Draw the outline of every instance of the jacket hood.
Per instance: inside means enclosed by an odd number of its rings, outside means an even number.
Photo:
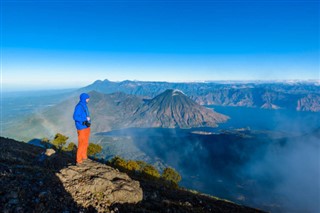
[[[86,103],[86,98],[87,100],[90,96],[86,93],[82,93],[80,96],[80,102]]]

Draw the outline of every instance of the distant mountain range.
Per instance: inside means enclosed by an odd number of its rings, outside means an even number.
[[[271,83],[251,82],[220,82],[185,83],[151,82],[134,81],[112,82],[107,80],[101,81],[99,80],[88,86],[69,93],[18,99],[14,98],[7,98],[5,104],[6,119],[2,121],[2,135],[26,141],[32,138],[53,136],[57,131],[69,135],[71,139],[76,137],[72,115],[80,93],[92,91],[90,106],[94,122],[93,132],[100,132],[133,127],[165,127],[172,128],[177,127],[184,128],[206,126],[216,126],[217,123],[226,121],[227,117],[216,113],[202,106],[209,105],[252,107],[270,109],[283,109],[301,111],[320,112],[320,86],[318,82],[275,82]],[[30,110],[38,107],[38,110]],[[27,113],[23,115],[25,109]]]
[[[151,98],[156,96],[168,89],[177,89],[182,91],[189,97],[201,105],[241,106],[246,107],[255,107],[269,109],[287,109],[301,111],[305,111],[320,112],[320,86],[318,82],[276,82],[272,83],[254,82],[241,83],[241,82],[222,82],[184,83],[154,82],[131,81],[113,82],[106,80],[103,81],[99,80],[92,84],[79,90],[82,91],[90,91],[94,90],[103,93],[108,94],[116,92],[123,92],[127,94],[136,95],[147,98]]]
[[[217,123],[225,122],[228,117],[198,104],[189,98],[179,90],[167,90],[153,99],[144,99],[134,95],[130,95],[120,92],[109,94],[104,94],[94,91],[89,92],[90,98],[89,107],[91,112],[93,124],[92,127],[92,133],[105,132],[113,130],[133,127],[146,128],[154,127],[171,128],[212,127],[217,126]],[[73,97],[55,105],[47,108],[43,111],[28,116],[28,117],[12,122],[13,127],[9,125],[5,127],[4,132],[6,136],[22,140],[29,140],[33,138],[40,138],[52,136],[58,132],[70,136],[74,141],[76,138],[76,133],[72,116],[74,108],[78,101],[78,97]]]

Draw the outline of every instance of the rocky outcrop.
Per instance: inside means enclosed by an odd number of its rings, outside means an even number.
[[[80,205],[87,208],[93,206],[100,211],[102,211],[112,204],[117,203],[136,203],[142,200],[142,190],[138,181],[134,181],[127,175],[116,170],[109,166],[92,161],[88,159],[82,164],[61,169],[57,174],[67,192],[69,192],[76,202]]]

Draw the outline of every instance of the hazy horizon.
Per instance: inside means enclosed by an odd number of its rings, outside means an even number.
[[[98,79],[96,80],[87,84],[79,85],[77,87],[73,85],[67,86],[63,86],[41,87],[34,86],[24,87],[19,87],[4,85],[0,85],[2,86],[1,91],[5,93],[18,92],[22,92],[49,91],[67,91],[76,90],[87,86],[92,84],[97,81],[106,81],[115,82],[117,83],[126,81],[139,82],[157,82],[178,83],[214,83],[227,84],[232,83],[236,84],[257,83],[262,83],[260,84],[269,83],[311,83],[316,84],[320,86],[320,79],[310,79],[304,80],[294,79],[272,80],[262,80],[264,79],[258,80],[209,80],[203,81],[199,80],[191,81],[168,81],[146,80],[131,80],[127,79],[123,80],[115,81],[108,79]]]

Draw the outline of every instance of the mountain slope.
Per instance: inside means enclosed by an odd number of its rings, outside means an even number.
[[[132,120],[130,125],[134,126],[145,127],[156,127],[177,128],[175,127],[184,128],[210,126],[212,127],[217,126],[217,123],[224,122],[228,119],[228,117],[201,106],[189,98],[179,90],[166,90],[166,91],[157,96],[145,104],[134,113]]]
[[[0,209],[4,212],[107,212],[175,212],[179,213],[192,212],[263,212],[255,209],[199,194],[192,193],[185,190],[171,188],[161,185],[154,181],[146,179],[138,179],[138,177],[131,177],[109,166],[90,160],[79,166],[73,165],[74,158],[63,152],[58,153],[48,156],[42,154],[45,150],[39,147],[5,138],[0,137],[0,167],[1,171],[0,176]]]

